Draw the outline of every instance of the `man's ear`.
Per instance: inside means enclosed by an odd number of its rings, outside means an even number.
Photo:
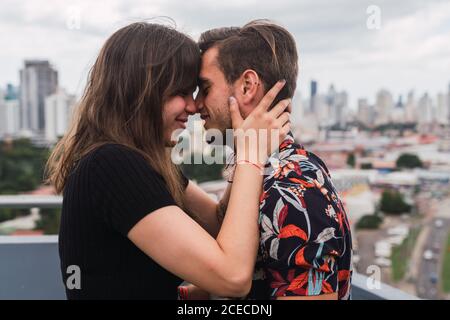
[[[257,99],[262,89],[261,90],[262,83],[261,85],[261,80],[258,75],[255,71],[251,69],[246,69],[242,74],[239,80],[239,87],[238,89],[241,96],[242,102],[243,103],[248,105],[253,104],[254,100]]]

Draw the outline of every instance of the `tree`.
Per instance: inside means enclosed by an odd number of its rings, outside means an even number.
[[[396,163],[397,168],[401,169],[402,168],[410,169],[415,168],[419,168],[423,167],[423,163],[417,155],[405,153],[406,154],[401,154],[397,160]]]
[[[61,209],[41,209],[40,212],[41,219],[37,222],[36,227],[35,229],[44,231],[44,234],[48,234],[52,235],[60,233],[59,232],[60,223],[61,217]]]
[[[4,209],[0,209],[0,223],[9,220],[14,219],[16,216],[16,212],[13,211],[13,209],[7,208],[2,208]]]
[[[361,164],[361,169],[364,170],[369,170],[373,168],[372,164],[370,163],[365,163]]]
[[[29,209],[6,208],[5,208],[0,208],[0,223],[5,221],[14,219],[21,216],[25,216],[29,214]]]
[[[12,142],[0,142],[0,194],[15,194],[33,190],[42,183],[45,164],[49,154],[49,149],[35,146],[28,139],[19,139]]]
[[[350,153],[347,158],[347,165],[348,165],[353,168],[355,167],[355,157],[354,153]]]
[[[370,215],[365,215],[361,217],[358,221],[356,225],[356,229],[378,229],[383,220],[381,216],[377,214],[368,214]]]
[[[384,190],[380,202],[380,211],[390,214],[396,214],[409,213],[411,210],[411,206],[407,204],[404,200],[403,196],[400,192],[396,191]]]
[[[45,164],[48,158],[49,153],[49,149],[33,145],[29,139],[18,139],[11,141],[0,141],[0,194],[17,194],[23,192],[32,191],[42,184]],[[4,208],[0,210],[0,222],[13,219],[19,216],[29,214],[29,210],[9,208]]]

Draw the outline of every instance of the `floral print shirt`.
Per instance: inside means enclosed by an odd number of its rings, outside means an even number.
[[[260,201],[260,248],[255,271],[252,289],[248,297],[250,299],[273,299],[284,296],[311,296],[337,292],[339,299],[350,299],[351,294],[352,258],[352,244],[350,228],[344,207],[333,184],[328,170],[322,160],[296,143],[290,133],[280,146],[279,152],[272,154],[266,166],[262,195]]]

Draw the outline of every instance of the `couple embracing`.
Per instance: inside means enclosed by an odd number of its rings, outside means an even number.
[[[86,88],[74,115],[71,127],[54,149],[47,166],[48,179],[63,196],[63,202],[59,241],[62,277],[65,284],[69,280],[68,267],[75,265],[81,270],[81,286],[65,290],[69,299],[201,299],[211,296],[255,299],[349,299],[351,295],[351,233],[345,210],[324,161],[294,141],[290,126],[291,99],[295,91],[298,69],[298,58],[295,40],[285,28],[266,20],[255,20],[241,27],[218,28],[204,32],[197,43],[187,35],[164,25],[143,22],[130,24],[111,35],[102,48],[90,72]],[[221,200],[215,201],[193,182],[188,180],[171,160],[170,151],[175,145],[172,132],[185,127],[188,117],[199,113],[206,129],[233,130],[245,133],[236,137],[231,179]],[[250,143],[245,134],[253,132],[254,140]],[[184,280],[190,285],[180,286]]]

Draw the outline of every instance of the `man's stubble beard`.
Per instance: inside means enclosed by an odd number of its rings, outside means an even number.
[[[222,109],[222,113],[224,116],[222,120],[221,125],[220,131],[222,132],[223,136],[224,137],[225,137],[226,131],[230,129],[233,129],[232,125],[230,108],[229,106],[228,97],[233,96],[235,96],[235,93],[231,87],[229,87],[229,90],[227,99],[224,103],[224,105]]]

